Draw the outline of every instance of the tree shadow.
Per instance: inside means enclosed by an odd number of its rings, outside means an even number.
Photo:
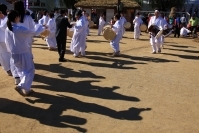
[[[132,37],[123,36],[122,38],[131,39],[135,39]]]
[[[38,46],[43,46],[47,47],[47,44],[34,43],[31,45],[33,46],[37,45],[36,46],[40,45]],[[36,47],[32,47],[34,48]]]
[[[184,46],[178,45],[168,45],[168,44],[165,46],[170,46],[180,48],[195,48],[197,47],[190,46],[186,46],[182,45]],[[177,43],[176,42],[176,44],[177,44]]]
[[[120,88],[118,86],[108,87],[103,87],[92,85],[92,83],[99,82],[101,81],[91,80],[75,82],[67,80],[60,79],[56,78],[48,77],[36,74],[36,78],[33,80],[36,82],[38,82],[46,85],[32,85],[32,89],[33,88],[43,89],[56,92],[65,92],[86,96],[97,98],[113,100],[121,100],[138,102],[140,101],[138,98],[129,96],[122,95],[118,93],[114,92],[116,90]],[[69,77],[66,75],[58,75],[62,78]]]
[[[168,44],[179,44],[175,42],[167,42],[165,41],[164,44],[167,44],[166,46],[170,46]],[[173,46],[177,46],[177,45],[173,45]],[[167,44],[168,43],[168,44]]]
[[[176,51],[180,51],[190,53],[199,53],[199,51],[190,50],[178,49],[167,48],[163,48],[166,49]]]
[[[104,42],[109,43],[109,41],[95,40],[88,40],[87,38],[86,42],[99,43],[100,43]]]
[[[199,60],[199,56],[185,55],[180,55],[167,53],[164,53],[162,54],[174,56],[184,59],[195,60]]]
[[[149,41],[151,39],[145,39],[141,38],[137,41]]]
[[[62,101],[62,104],[57,103],[53,103],[48,109],[44,109],[27,104],[16,101],[8,100],[10,99],[0,98],[0,101],[1,105],[6,105],[0,107],[0,112],[10,114],[14,114],[18,115],[22,117],[38,120],[41,124],[50,126],[54,127],[65,128],[72,128],[80,132],[85,132],[88,130],[80,127],[79,126],[79,125],[83,125],[87,123],[87,121],[86,119],[74,116],[67,115],[63,116],[62,113],[65,109],[65,107],[63,107],[64,103],[63,102],[65,101]],[[47,97],[45,95],[42,96],[45,96],[44,98],[50,98],[49,101],[50,105],[52,101],[60,100],[58,98],[50,96],[50,95]]]

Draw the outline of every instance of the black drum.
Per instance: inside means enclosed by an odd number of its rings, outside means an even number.
[[[162,30],[156,25],[151,25],[148,29],[148,30],[152,36],[158,38],[162,35],[163,31],[164,30]]]
[[[163,35],[165,37],[166,37],[172,34],[173,31],[169,26],[168,29],[162,30],[156,25],[151,25],[148,30],[150,33],[151,31],[151,35],[157,38]]]
[[[165,37],[169,37],[167,36],[171,35],[174,30],[172,29],[167,29],[162,31],[164,32],[162,33],[164,36]]]

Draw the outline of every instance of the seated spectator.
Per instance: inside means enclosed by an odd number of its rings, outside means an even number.
[[[180,31],[180,35],[183,37],[186,37],[192,32],[185,27],[185,26],[183,26]]]

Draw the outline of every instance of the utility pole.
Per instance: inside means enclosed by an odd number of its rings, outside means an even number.
[[[120,12],[120,1],[122,0],[118,0],[117,11],[119,14]]]

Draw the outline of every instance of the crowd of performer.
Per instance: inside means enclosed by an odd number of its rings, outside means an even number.
[[[56,50],[57,49],[59,57],[58,62],[65,62],[68,61],[64,58],[66,50],[67,30],[73,31],[73,35],[71,41],[70,50],[75,58],[78,57],[87,56],[85,51],[87,47],[86,42],[87,37],[89,34],[89,14],[84,11],[80,10],[76,10],[75,16],[76,22],[70,23],[67,16],[67,12],[64,8],[59,12],[51,12],[45,11],[43,15],[39,20],[37,25],[34,21],[29,14],[25,10],[23,1],[16,1],[14,4],[14,9],[7,13],[7,8],[5,4],[0,4],[0,63],[3,68],[7,73],[9,75],[14,77],[16,86],[15,89],[21,96],[26,96],[30,95],[33,91],[31,88],[31,86],[34,76],[35,71],[33,59],[34,59],[31,48],[32,50],[33,37],[37,36],[46,31],[49,31],[49,33],[44,39],[50,51],[51,50]],[[116,36],[110,41],[110,45],[113,50],[112,56],[120,56],[120,40],[122,39],[125,32],[125,24],[127,21],[122,11],[120,14],[116,13],[109,23],[111,29],[115,32]],[[155,10],[154,15],[150,19],[148,26],[149,30],[152,25],[154,25],[164,30],[168,29],[169,26],[167,21],[163,18],[158,10]],[[164,35],[157,37],[156,33],[149,31],[150,35],[150,43],[152,47],[152,52],[153,54],[161,52],[161,46],[164,42]],[[134,28],[134,39],[139,41],[141,32],[140,29],[140,25],[144,23],[140,17],[140,13],[137,13],[135,19],[133,20]],[[107,23],[105,22],[104,15],[101,15],[99,19],[98,33],[99,37],[102,34],[103,28]],[[183,35],[185,35],[185,31],[189,32],[185,27],[182,28],[183,32]]]

